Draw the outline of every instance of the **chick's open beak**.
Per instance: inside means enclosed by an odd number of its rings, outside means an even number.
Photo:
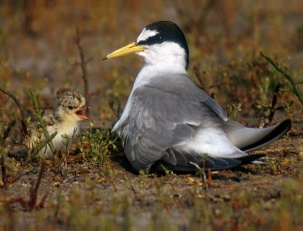
[[[79,110],[76,111],[77,116],[84,120],[88,120],[89,119],[84,113],[83,115],[83,110],[87,110],[90,108],[86,106],[82,106]]]
[[[116,50],[113,52],[109,54],[103,58],[101,59],[104,60],[116,57],[127,55],[133,53],[135,53],[143,51],[147,48],[146,47],[138,45],[134,42],[129,44],[128,45]]]

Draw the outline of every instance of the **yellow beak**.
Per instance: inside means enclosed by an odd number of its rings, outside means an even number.
[[[129,44],[128,45],[116,50],[113,52],[109,54],[103,58],[101,59],[104,60],[116,57],[127,55],[133,53],[135,53],[143,51],[147,48],[146,47],[138,45],[134,42]]]

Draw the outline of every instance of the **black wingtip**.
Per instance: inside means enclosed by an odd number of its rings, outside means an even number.
[[[287,133],[291,128],[291,121],[290,119],[286,119],[275,127],[270,133],[270,134],[266,136],[259,140],[258,140],[254,143],[252,143],[244,147],[238,147],[243,151],[247,152],[254,151],[260,149],[260,147],[263,147],[277,140]]]

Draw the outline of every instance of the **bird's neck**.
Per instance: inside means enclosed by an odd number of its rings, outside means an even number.
[[[55,117],[58,122],[59,125],[60,123],[60,127],[65,128],[71,127],[75,127],[77,126],[79,121],[73,116],[72,115],[68,115],[62,112],[58,111],[57,111],[55,115]]]
[[[142,85],[150,83],[152,81],[157,81],[157,78],[170,78],[173,76],[183,74],[187,74],[187,72],[184,67],[183,65],[177,64],[167,65],[169,64],[163,65],[159,64],[155,65],[152,65],[148,63],[145,63],[138,75],[133,86],[133,90]]]
[[[135,80],[133,87],[125,107],[123,112],[119,120],[116,124],[113,129],[113,131],[115,131],[119,130],[120,126],[126,121],[129,113],[132,101],[132,95],[135,90],[139,87],[145,85],[147,85],[153,81],[157,81],[157,78],[170,78],[174,76],[175,75],[183,74],[187,74],[187,72],[184,67],[183,65],[150,65],[149,63],[145,63]]]

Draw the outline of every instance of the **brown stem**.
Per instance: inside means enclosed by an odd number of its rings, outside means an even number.
[[[79,51],[80,57],[80,64],[82,72],[82,77],[84,84],[84,95],[86,99],[86,103],[89,108],[90,103],[89,105],[88,88],[89,90],[87,75],[87,68],[84,54],[83,49],[80,43],[80,33],[78,27],[76,27],[76,43]],[[88,116],[89,114],[89,109],[87,112]]]

